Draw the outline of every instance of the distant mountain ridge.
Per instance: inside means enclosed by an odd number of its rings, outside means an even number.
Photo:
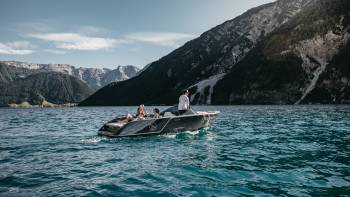
[[[136,105],[141,103],[152,104],[176,104],[180,91],[190,88],[192,104],[288,104],[311,103],[345,103],[350,101],[349,88],[350,75],[348,70],[349,56],[349,18],[350,2],[346,0],[279,0],[277,1],[254,8],[235,18],[215,27],[158,60],[150,64],[137,76],[128,80],[108,85],[83,101],[79,105]]]
[[[76,103],[84,99],[88,96],[93,93],[93,90],[88,87],[84,82],[72,76],[56,72],[40,72],[31,74],[26,77],[22,77],[20,73],[18,76],[10,76],[14,73],[5,67],[0,62],[0,68],[1,72],[0,77],[0,106],[7,106],[10,104],[19,104],[27,101],[31,105],[41,105],[46,102],[57,104]]]
[[[15,61],[0,61],[2,63],[6,65],[15,67],[21,69],[28,69],[34,72],[57,72],[70,75],[76,77],[81,80],[85,82],[91,89],[96,90],[112,82],[125,80],[135,76],[140,70],[136,67],[131,65],[123,66],[117,66],[116,69],[102,68],[87,68],[81,67],[77,68],[71,65],[67,64],[39,64],[23,62]]]
[[[133,66],[119,66],[115,69],[79,68],[65,64],[37,64],[13,61],[0,61],[0,106],[7,106],[10,104],[16,104],[27,103],[30,105],[43,105],[43,103],[63,104],[68,103],[78,103],[90,95],[99,88],[111,82],[125,80],[136,75],[139,69]]]

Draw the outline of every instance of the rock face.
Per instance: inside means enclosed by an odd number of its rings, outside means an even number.
[[[193,104],[283,104],[306,103],[343,103],[349,101],[349,58],[349,14],[349,0],[280,0],[250,10],[235,19],[226,22],[204,33],[200,37],[189,42],[161,59],[150,64],[137,76],[129,80],[111,84],[101,89],[81,103],[79,105],[136,105],[141,103],[150,104],[176,104],[180,91],[189,88],[191,93],[191,100]]]
[[[45,101],[56,104],[73,103],[77,103],[88,97],[90,95],[98,88],[113,81],[125,80],[135,75],[139,70],[133,66],[119,66],[113,70],[108,69],[80,68],[76,69],[75,67],[69,65],[55,64],[36,64],[11,61],[13,62],[0,62],[0,106],[7,106],[11,104],[26,102],[32,105],[40,105]]]
[[[53,72],[41,72],[29,75],[28,77],[22,77],[11,76],[11,70],[8,71],[5,76],[2,71],[0,86],[0,106],[7,106],[10,104],[18,103],[27,102],[32,105],[40,105],[44,102],[48,101],[52,103],[58,104],[71,103],[75,103],[79,102],[94,92],[85,84],[85,83],[78,79],[72,76],[64,74]],[[4,67],[0,65],[3,72]]]
[[[349,41],[350,37],[349,28],[349,18],[350,2],[343,0],[333,0],[329,1],[319,1],[306,7],[296,16],[291,20],[267,36],[241,61],[215,86],[213,93],[213,103],[220,104],[288,104],[311,103],[346,103],[350,101],[349,76]]]
[[[97,68],[77,68],[73,66],[66,64],[36,64],[24,62],[10,61],[4,61],[0,63],[5,65],[14,67],[18,69],[28,69],[30,73],[47,72],[57,72],[70,75],[75,77],[85,82],[91,89],[96,90],[112,82],[125,80],[135,76],[139,71],[137,67],[129,65],[127,66],[119,66],[115,69],[109,69],[105,68],[101,69]]]

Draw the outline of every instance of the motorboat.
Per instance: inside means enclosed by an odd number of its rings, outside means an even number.
[[[158,135],[171,133],[175,133],[185,131],[195,131],[204,128],[211,127],[216,119],[220,112],[218,111],[195,111],[192,109],[188,110],[186,113],[179,115],[178,111],[177,106],[173,106],[161,112],[159,117],[155,118],[151,115],[147,116],[143,119],[135,119],[131,121],[125,121],[125,116],[117,117],[103,125],[98,132],[99,135],[110,137],[126,137],[137,136]]]

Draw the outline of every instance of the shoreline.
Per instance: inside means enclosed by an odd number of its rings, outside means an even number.
[[[75,107],[79,104],[75,103],[72,103],[56,104],[45,101],[43,101],[41,105],[33,105],[28,102],[23,102],[18,104],[16,103],[8,104],[8,106],[4,106],[4,107],[15,108],[56,108],[71,107]]]

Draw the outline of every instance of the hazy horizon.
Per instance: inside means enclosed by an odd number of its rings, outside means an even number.
[[[0,4],[0,23],[1,27],[0,56],[0,61],[21,61],[35,63],[69,64],[78,67],[112,68],[118,65],[134,65],[141,68],[169,53],[186,42],[195,38],[204,32],[243,13],[249,9],[266,3],[273,2],[273,0],[243,0],[235,1],[227,0],[213,1],[207,0],[203,1],[197,0],[186,1],[180,0],[175,2],[168,0],[164,1],[158,0],[143,2],[132,0],[127,2],[106,0],[101,2],[79,0],[70,2],[66,0],[57,2],[52,1],[36,0],[21,1],[17,0],[2,0]]]

